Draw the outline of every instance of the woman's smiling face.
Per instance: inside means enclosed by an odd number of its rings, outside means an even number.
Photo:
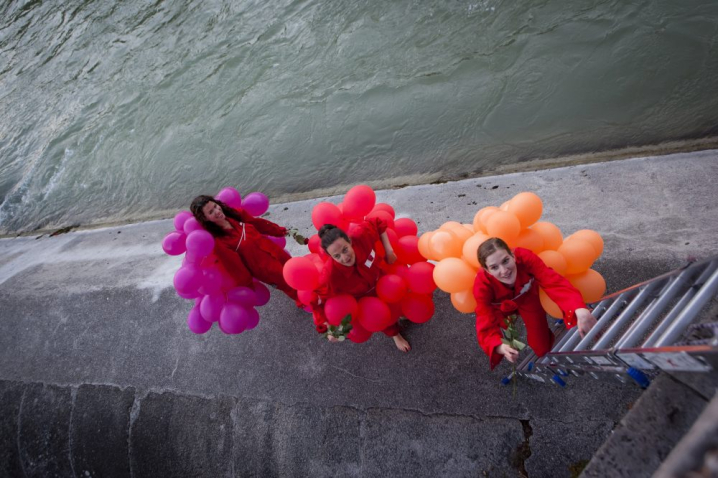
[[[515,258],[505,250],[500,249],[487,256],[485,263],[486,265],[485,270],[491,275],[501,282],[511,286],[515,283],[517,272]]]

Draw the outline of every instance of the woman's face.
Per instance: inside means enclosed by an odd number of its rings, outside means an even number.
[[[517,271],[515,259],[513,256],[503,249],[499,249],[488,256],[485,261],[485,270],[491,275],[501,282],[508,285],[512,285],[516,282]]]
[[[352,267],[355,263],[356,257],[350,242],[341,237],[334,241],[331,245],[327,247],[326,251],[333,260],[345,266]]]
[[[204,215],[207,220],[218,225],[222,225],[225,220],[225,216],[223,212],[221,207],[215,202],[209,201],[202,209]]]

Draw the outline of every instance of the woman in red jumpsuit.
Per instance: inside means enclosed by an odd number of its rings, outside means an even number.
[[[482,268],[478,273],[474,284],[473,293],[477,303],[476,312],[476,328],[479,345],[490,358],[491,370],[505,357],[512,363],[517,360],[519,352],[511,346],[502,343],[501,329],[505,327],[504,317],[518,313],[525,323],[528,344],[539,357],[550,351],[554,341],[554,336],[549,328],[546,316],[539,299],[540,286],[563,312],[565,325],[569,328],[578,325],[579,334],[583,337],[595,324],[596,320],[586,306],[579,291],[572,286],[569,281],[544,264],[538,256],[527,249],[517,248],[512,252],[503,239],[491,238],[482,243],[478,250],[478,258]]]
[[[214,251],[225,268],[238,285],[252,288],[252,279],[255,278],[261,281],[275,286],[291,298],[297,301],[297,292],[286,283],[282,274],[283,264],[292,257],[280,247],[262,234],[278,237],[287,236],[287,229],[269,221],[252,216],[240,208],[234,209],[210,196],[203,196],[196,197],[192,202],[190,208],[196,220],[216,238]]]
[[[323,303],[330,297],[341,294],[349,294],[358,299],[365,296],[375,296],[377,280],[386,273],[387,264],[396,262],[396,256],[386,234],[387,224],[384,220],[378,218],[366,219],[362,224],[353,227],[349,235],[335,225],[326,224],[319,231],[322,246],[331,259],[325,262],[320,278],[320,286],[317,292],[320,301],[314,308],[314,319],[318,332],[322,333],[327,330],[327,323],[323,311]],[[394,323],[381,332],[392,338],[400,351],[407,352],[412,348],[399,332],[398,324]],[[379,240],[385,249],[385,258],[377,253],[375,245]],[[337,340],[329,334],[328,340],[333,342]]]

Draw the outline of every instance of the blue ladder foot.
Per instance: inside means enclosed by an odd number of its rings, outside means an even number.
[[[557,384],[562,387],[562,388],[566,386],[566,382],[557,374],[556,374],[552,377],[552,381],[553,381]]]
[[[650,384],[650,380],[645,373],[635,368],[631,367],[627,370],[628,375],[643,389],[646,389]]]

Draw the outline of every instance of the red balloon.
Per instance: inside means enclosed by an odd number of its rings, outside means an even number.
[[[391,214],[383,210],[376,210],[369,213],[366,217],[366,219],[379,218],[387,222],[389,228],[394,229],[394,220]]]
[[[328,322],[334,326],[338,326],[347,315],[351,315],[354,320],[358,310],[358,305],[356,299],[352,296],[348,294],[342,294],[328,299],[324,307],[324,312]]]
[[[361,326],[358,322],[352,322],[352,329],[347,336],[348,339],[355,343],[362,343],[367,341],[371,336],[372,332],[368,331]]]
[[[336,205],[328,202],[321,202],[315,206],[312,211],[312,222],[315,228],[318,230],[325,224],[332,224],[345,230],[346,228],[346,224],[344,219],[342,213]]]
[[[283,276],[288,285],[297,290],[313,290],[317,288],[319,284],[319,272],[313,262],[309,259],[305,257],[293,257],[286,262],[283,267]]]
[[[311,305],[312,302],[316,301],[317,297],[316,293],[310,290],[301,290],[297,293],[299,301],[302,303],[306,305]]]
[[[380,211],[384,211],[390,214],[391,218],[394,219],[395,217],[395,211],[393,207],[388,204],[384,203],[377,203],[375,207],[373,208],[371,212]]]
[[[418,246],[419,237],[413,235],[411,236],[404,236],[399,238],[398,246],[395,252],[400,262],[411,264],[424,261],[424,258],[419,251]]]
[[[407,265],[399,263],[400,262],[396,262],[388,266],[387,271],[388,274],[395,274],[399,276],[406,281],[408,281],[408,276],[409,268]]]
[[[309,251],[313,253],[319,253],[319,252],[321,248],[321,239],[318,234],[314,234],[309,238],[308,247]]]
[[[343,203],[343,207],[344,217],[351,219],[360,219],[370,213],[375,206],[376,196],[373,190],[369,186],[363,185],[359,185],[350,189],[346,194]]]
[[[408,282],[410,290],[413,292],[421,294],[431,294],[437,287],[434,281],[433,275],[434,265],[427,262],[417,262],[410,267],[406,274],[406,279]]]
[[[416,236],[418,232],[418,227],[416,223],[412,219],[408,218],[402,218],[398,219],[395,219],[394,226],[395,230],[400,237],[407,236]]]
[[[376,297],[364,297],[358,301],[358,321],[362,327],[371,332],[377,332],[383,330],[392,324],[391,313],[389,307],[380,299]]]
[[[393,274],[382,276],[377,283],[376,288],[379,298],[388,303],[397,302],[403,298],[407,291],[407,286],[404,280],[400,276]]]
[[[419,323],[427,322],[434,315],[434,305],[432,295],[426,294],[408,293],[401,302],[402,310],[403,315],[412,322]]]

